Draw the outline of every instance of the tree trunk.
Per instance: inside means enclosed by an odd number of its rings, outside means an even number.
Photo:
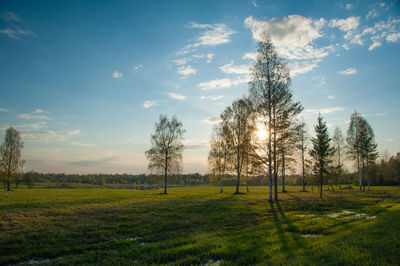
[[[362,191],[365,192],[365,173],[364,158],[362,161]]]
[[[323,184],[323,172],[321,168],[320,171],[320,197],[322,200],[322,196]]]
[[[275,108],[273,108],[273,119],[274,139],[273,143],[274,143],[273,151],[274,169],[274,199],[276,203],[278,200],[278,192],[277,175],[278,177],[277,168],[277,155],[276,148],[277,144],[276,139],[276,121],[275,112]]]
[[[239,194],[240,179],[240,173],[237,174],[237,179],[236,190],[235,194]]]
[[[223,177],[221,174],[220,179],[220,193],[223,193]]]
[[[302,145],[301,143],[302,147],[302,178],[303,192],[305,192],[305,173],[304,169],[305,171],[304,160],[304,139],[302,136]]]
[[[285,156],[283,151],[282,156],[282,192],[288,192],[285,189]]]
[[[272,193],[272,185],[273,187],[272,178],[272,150],[271,129],[272,123],[271,119],[272,119],[271,111],[271,107],[269,105],[269,119],[268,124],[269,122],[268,133],[268,158],[269,166],[268,164],[269,176],[269,202],[273,202]]]
[[[246,189],[247,193],[249,192],[248,179],[248,155],[246,155]]]
[[[361,178],[360,165],[360,160],[359,156],[360,157],[358,153],[358,150],[357,153],[357,159],[358,171],[358,175],[359,181],[360,191],[362,191],[362,182]]]
[[[168,167],[166,164],[164,175],[164,194],[167,194],[167,175]]]

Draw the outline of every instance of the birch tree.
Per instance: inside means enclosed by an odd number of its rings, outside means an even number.
[[[246,98],[233,101],[232,105],[226,108],[221,115],[223,131],[227,139],[226,143],[229,150],[229,161],[231,166],[237,177],[236,188],[235,194],[239,193],[240,180],[243,168],[250,148],[251,140],[255,126],[253,116],[254,115],[250,101]]]
[[[264,143],[267,153],[267,169],[269,181],[269,201],[272,202],[273,186],[274,188],[274,200],[278,200],[277,178],[278,176],[278,161],[277,152],[278,144],[284,139],[278,134],[282,134],[279,131],[284,123],[292,120],[295,115],[301,112],[302,108],[299,102],[294,103],[292,93],[290,89],[290,78],[287,64],[277,53],[268,35],[264,35],[262,41],[258,43],[257,58],[252,68],[251,75],[251,80],[249,84],[249,93],[255,109],[259,116],[263,118],[263,122],[268,132],[268,136]]]
[[[4,140],[0,148],[1,157],[0,166],[6,181],[7,185],[7,191],[10,191],[10,184],[13,178],[14,178],[21,173],[22,167],[24,163],[22,159],[22,150],[24,145],[21,139],[21,135],[19,131],[10,126],[6,131]]]
[[[155,134],[151,135],[151,148],[146,152],[146,156],[149,161],[148,167],[151,171],[155,170],[164,173],[164,194],[167,194],[167,176],[172,173],[177,173],[181,171],[182,167],[182,154],[184,147],[182,140],[185,132],[183,125],[175,116],[170,119],[166,116],[160,115],[158,123],[155,123]]]

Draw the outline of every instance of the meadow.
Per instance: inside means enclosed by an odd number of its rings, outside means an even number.
[[[400,258],[400,187],[372,187],[370,192],[361,193],[357,189],[349,190],[324,191],[324,198],[320,199],[316,189],[307,188],[309,192],[300,192],[301,187],[287,186],[288,193],[279,193],[280,202],[271,204],[267,200],[267,187],[250,187],[250,192],[233,196],[234,187],[226,187],[224,193],[220,195],[218,187],[208,186],[170,188],[167,195],[160,194],[161,190],[148,190],[144,191],[94,188],[19,188],[10,192],[0,190],[0,265],[41,263],[59,265],[82,264],[135,264],[139,265],[156,264],[237,265],[241,264],[298,265],[398,265]]]

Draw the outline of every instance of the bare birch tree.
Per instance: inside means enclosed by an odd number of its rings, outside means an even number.
[[[5,138],[0,148],[1,157],[0,166],[7,183],[7,191],[10,191],[10,184],[13,178],[17,177],[21,173],[24,162],[22,159],[22,155],[23,141],[21,140],[21,136],[19,131],[10,126],[5,133]]]
[[[172,173],[177,173],[181,171],[182,167],[182,154],[184,147],[182,140],[185,132],[183,125],[175,116],[170,119],[166,116],[160,115],[158,123],[155,123],[155,134],[151,136],[151,148],[146,152],[146,156],[149,161],[148,169],[152,170],[161,171],[164,175],[164,194],[167,194],[167,176]]]

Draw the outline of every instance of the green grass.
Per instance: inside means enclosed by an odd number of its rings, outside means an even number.
[[[289,193],[280,193],[280,203],[270,204],[267,200],[267,187],[250,187],[250,193],[233,195],[234,188],[227,187],[224,194],[218,193],[218,187],[199,187],[171,188],[168,195],[163,195],[158,191],[141,191],[131,190],[62,188],[58,189],[19,189],[9,192],[0,190],[0,264],[13,264],[34,260],[57,265],[84,264],[194,264],[219,263],[227,265],[240,264],[341,265],[345,264],[372,265],[398,264],[400,259],[400,187],[373,187],[371,192],[361,193],[356,190],[345,190],[325,193],[324,199],[320,200],[318,192],[299,192],[300,187],[288,187]]]

